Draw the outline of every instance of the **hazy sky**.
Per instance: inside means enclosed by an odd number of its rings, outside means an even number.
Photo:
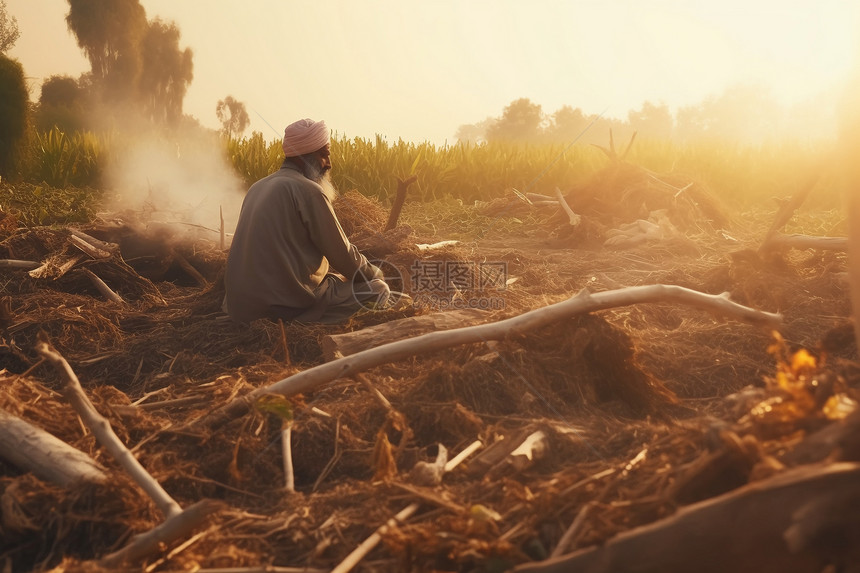
[[[853,38],[860,29],[860,3],[856,0],[604,0],[596,1],[486,0],[352,0],[303,2],[280,0],[140,0],[149,16],[175,21],[181,32],[181,45],[194,51],[194,76],[183,109],[208,126],[216,128],[215,103],[229,94],[246,104],[254,129],[275,138],[287,123],[302,117],[325,119],[330,128],[349,136],[400,138],[438,143],[452,140],[458,126],[498,115],[513,99],[527,97],[551,113],[566,104],[621,119],[645,100],[667,103],[671,108],[696,103],[734,83],[753,82],[770,89],[783,104],[799,103],[827,90],[835,90],[852,63]],[[18,19],[21,36],[10,55],[20,60],[31,81],[33,99],[38,99],[41,80],[53,74],[78,75],[89,67],[63,21],[69,6],[65,0],[6,0],[9,13]]]

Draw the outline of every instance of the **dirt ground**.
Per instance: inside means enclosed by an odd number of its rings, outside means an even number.
[[[500,571],[549,557],[578,515],[581,521],[566,541],[566,553],[604,543],[618,534],[672,516],[680,509],[805,465],[851,460],[858,448],[821,448],[809,457],[794,454],[817,431],[840,424],[856,403],[858,373],[843,252],[803,250],[757,252],[776,210],[767,206],[719,220],[698,201],[668,210],[669,232],[647,199],[627,194],[633,212],[609,212],[598,202],[571,204],[584,220],[574,228],[556,204],[533,204],[509,197],[495,205],[408,205],[399,228],[380,234],[387,212],[378,204],[351,193],[337,205],[346,230],[363,251],[400,269],[405,297],[394,309],[365,312],[339,325],[232,324],[220,311],[225,253],[210,232],[143,225],[128,218],[101,220],[79,230],[119,247],[96,260],[72,245],[69,229],[21,229],[7,223],[0,234],[0,258],[35,261],[41,271],[0,267],[0,407],[49,432],[95,459],[111,475],[107,484],[58,487],[0,459],[0,571],[99,570],[98,559],[161,523],[165,516],[85,429],[62,393],[63,379],[34,349],[44,339],[67,359],[94,405],[147,470],[183,508],[208,498],[223,504],[196,530],[125,566],[122,570],[181,571],[293,567],[329,570],[396,513],[415,503],[414,515],[383,533],[381,543],[356,566],[357,571]],[[676,285],[711,294],[728,293],[734,302],[784,316],[779,333],[675,303],[638,304],[581,315],[499,341],[459,346],[394,362],[320,386],[275,408],[261,404],[244,416],[205,431],[193,423],[238,396],[323,363],[322,338],[394,320],[467,306],[488,307],[494,321],[563,301],[584,289],[596,292],[649,284]],[[484,446],[434,486],[416,482],[413,465],[434,460],[441,443],[452,457],[477,439]],[[660,225],[664,231],[628,245],[606,245],[611,231],[638,219]],[[536,431],[544,438],[533,458],[481,456],[494,443],[517,444]],[[844,233],[839,214],[802,211],[792,225]],[[285,492],[281,433],[290,418],[296,492]],[[85,270],[99,277],[124,300],[107,302]],[[423,252],[415,245],[451,239],[459,243]],[[386,408],[367,381],[391,403]],[[447,269],[449,282],[433,283]],[[496,272],[486,283],[480,269]]]

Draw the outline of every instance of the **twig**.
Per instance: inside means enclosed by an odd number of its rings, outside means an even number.
[[[581,530],[591,510],[596,504],[593,502],[588,502],[582,506],[574,520],[562,536],[557,545],[550,554],[550,557],[558,557],[564,553]]]
[[[579,225],[581,221],[581,216],[575,213],[570,207],[564,197],[560,189],[557,186],[555,189],[555,193],[559,204],[568,216],[570,225],[575,227]]]
[[[195,573],[329,573],[329,569],[314,569],[310,567],[279,567],[276,565],[258,565],[249,567],[219,567],[212,569],[195,569]],[[164,573],[186,573],[186,568],[181,571],[167,571]]]
[[[293,465],[291,447],[291,439],[292,423],[289,423],[287,427],[282,431],[281,435],[283,456],[283,460],[285,476],[285,490],[291,493],[295,493],[295,486]]]
[[[151,573],[163,563],[181,553],[186,549],[200,540],[210,531],[205,530],[200,532],[188,539],[159,559],[148,565],[144,571],[144,573]]]
[[[99,277],[89,269],[83,268],[82,271],[90,280],[99,292],[108,299],[113,302],[123,304],[126,302],[115,292]]]
[[[205,287],[210,286],[208,282],[196,268],[194,268],[182,254],[174,249],[173,254],[174,259],[182,269],[186,271],[201,287]]]
[[[411,504],[406,507],[380,527],[363,542],[340,563],[335,568],[331,570],[331,573],[345,573],[352,570],[369,552],[373,550],[387,532],[410,517],[420,508],[420,504],[416,502]],[[445,467],[446,471],[452,470],[467,457],[462,452],[448,462]],[[475,451],[474,443],[464,450],[470,454]]]
[[[848,237],[806,236],[808,235],[793,234],[787,235],[779,233],[773,233],[762,245],[759,252],[763,252],[768,250],[787,249],[810,249],[840,251],[848,251]]]
[[[426,502],[436,506],[448,509],[456,513],[463,514],[466,512],[466,507],[449,500],[436,493],[433,489],[397,482],[393,482],[391,485],[423,500]]]
[[[340,427],[340,418],[337,418],[336,425],[334,451],[332,457],[323,469],[315,482],[311,491],[316,491],[320,484],[331,471],[336,463],[338,462],[341,456],[339,439]]]
[[[280,319],[278,320],[281,334],[281,339],[285,357],[284,361],[287,366],[291,365],[291,358],[287,341],[285,326],[283,321],[284,320]]]
[[[142,466],[116,435],[107,420],[99,414],[84,392],[76,375],[66,360],[46,343],[42,341],[37,347],[37,351],[60,372],[66,380],[63,390],[64,395],[99,442],[115,459],[156,504],[164,515],[169,518],[182,513],[181,507]]]
[[[363,385],[386,410],[390,412],[395,410],[390,402],[370,381],[363,373],[358,373],[353,377]]]
[[[69,238],[69,242],[76,247],[89,256],[94,259],[106,259],[111,257],[111,253],[105,250],[99,248],[91,244],[79,236],[73,234]]]
[[[70,228],[69,231],[72,235],[77,237],[83,240],[90,245],[109,253],[116,251],[120,247],[116,243],[112,243],[101,240],[79,230]]]
[[[223,251],[225,250],[226,241],[225,234],[225,223],[223,213],[223,206],[219,205],[220,227],[219,226],[220,238],[220,250]]]
[[[145,533],[138,535],[127,545],[121,549],[104,557],[99,561],[99,565],[109,569],[116,568],[125,563],[131,563],[159,549],[175,540],[186,536],[223,505],[219,502],[212,500],[202,500],[189,507],[185,510],[173,515],[161,524]]]
[[[456,456],[448,461],[445,466],[445,473],[449,472],[456,468],[460,464],[468,457],[470,456],[484,444],[481,440],[476,440],[464,449]]]
[[[514,317],[496,322],[444,331],[433,332],[416,337],[386,344],[313,367],[237,398],[197,422],[212,429],[249,412],[256,400],[263,394],[280,394],[287,396],[305,392],[321,384],[340,378],[347,377],[379,365],[398,361],[411,356],[433,352],[458,345],[498,340],[584,313],[627,305],[654,302],[674,302],[693,306],[755,324],[773,328],[781,323],[782,315],[757,310],[730,301],[727,293],[712,295],[673,285],[656,284],[595,293],[584,290],[567,300]]]

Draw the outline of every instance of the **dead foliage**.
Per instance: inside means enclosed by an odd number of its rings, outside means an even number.
[[[244,393],[321,362],[320,337],[433,310],[409,305],[359,315],[340,325],[280,324],[264,321],[235,326],[220,313],[224,253],[211,241],[196,236],[162,241],[132,225],[98,224],[80,230],[120,247],[106,259],[81,258],[57,277],[34,278],[25,270],[0,268],[3,291],[0,307],[0,405],[97,459],[112,475],[109,486],[61,489],[0,461],[0,567],[10,570],[93,570],[87,561],[111,552],[160,522],[158,510],[103,451],[62,398],[55,375],[37,360],[35,342],[45,336],[70,361],[96,407],[143,465],[184,508],[207,497],[227,504],[193,538],[166,548],[134,568],[164,571],[275,565],[331,568],[379,526],[412,501],[422,505],[413,518],[384,535],[382,544],[358,568],[363,571],[498,571],[526,561],[546,558],[584,506],[593,507],[568,549],[599,544],[618,533],[672,514],[677,508],[813,460],[860,459],[860,448],[844,432],[829,441],[816,433],[849,424],[860,373],[850,328],[843,254],[784,253],[780,259],[756,259],[757,234],[736,233],[733,241],[698,233],[708,202],[688,189],[676,197],[665,185],[619,167],[611,187],[628,199],[615,205],[600,191],[572,208],[624,219],[671,197],[680,229],[688,232],[697,249],[685,252],[660,244],[623,251],[553,249],[545,227],[533,226],[515,243],[501,226],[477,240],[418,255],[413,234],[383,235],[391,260],[408,275],[415,260],[505,262],[508,281],[503,289],[441,294],[451,304],[463,296],[497,296],[506,302],[496,316],[505,317],[563,299],[583,288],[599,290],[653,283],[671,283],[713,293],[728,291],[734,300],[786,315],[781,338],[695,311],[661,304],[606,310],[493,343],[463,346],[374,368],[365,376],[391,403],[388,408],[358,379],[340,379],[292,402],[292,447],[297,493],[284,493],[280,438],[284,420],[263,407],[207,435],[198,434],[189,423]],[[537,430],[547,436],[548,452],[523,466],[476,455],[432,489],[409,484],[409,471],[417,461],[433,461],[440,443],[453,455],[477,438],[487,445],[512,443]],[[0,257],[43,261],[77,256],[66,229],[6,229],[0,240]],[[387,215],[379,205],[347,193],[337,206],[345,229],[356,237],[377,237]],[[107,302],[83,272],[87,267],[126,301]],[[202,286],[177,259],[177,253],[207,281]],[[718,211],[707,215],[708,226],[719,227]],[[350,218],[340,203],[348,199],[357,216]]]

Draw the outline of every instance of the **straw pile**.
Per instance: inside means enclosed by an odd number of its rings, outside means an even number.
[[[70,361],[94,404],[149,472],[184,507],[208,497],[227,504],[200,531],[149,556],[132,568],[165,571],[274,565],[331,568],[380,525],[412,501],[422,505],[413,519],[389,532],[358,569],[365,571],[442,570],[450,571],[499,570],[547,556],[586,504],[596,507],[570,542],[570,549],[602,543],[618,533],[672,514],[678,506],[709,498],[804,463],[800,439],[834,423],[858,396],[855,342],[844,328],[849,314],[846,286],[837,278],[845,257],[789,253],[767,262],[753,259],[756,235],[740,236],[738,244],[698,236],[696,255],[660,248],[597,252],[550,249],[528,238],[514,243],[502,227],[428,256],[413,249],[414,234],[384,235],[391,260],[408,275],[415,260],[504,262],[505,288],[442,293],[446,301],[493,295],[506,301],[496,319],[565,299],[583,288],[602,290],[652,283],[671,283],[713,293],[729,291],[734,300],[786,315],[781,340],[743,324],[720,321],[700,311],[660,304],[613,309],[563,322],[495,343],[458,347],[373,368],[364,375],[391,403],[391,411],[357,378],[341,379],[290,400],[296,493],[284,493],[280,437],[285,420],[263,407],[207,434],[187,424],[238,396],[321,363],[321,337],[428,312],[428,308],[404,304],[392,310],[358,315],[346,324],[313,326],[259,321],[247,326],[233,325],[220,314],[224,252],[200,239],[158,245],[136,255],[137,263],[175,253],[161,276],[140,274],[122,249],[100,261],[83,259],[57,279],[31,277],[25,270],[0,268],[4,297],[0,306],[0,406],[90,455],[110,472],[109,485],[62,489],[0,460],[0,566],[8,570],[92,570],[91,562],[162,521],[156,508],[84,429],[60,393],[60,380],[33,352],[38,338],[45,337]],[[546,452],[524,467],[502,461],[481,472],[483,459],[470,460],[435,488],[416,489],[407,476],[416,462],[433,460],[440,443],[454,454],[477,438],[488,444],[519,439],[537,430],[546,437]],[[0,258],[42,260],[73,255],[66,229],[7,229],[0,239]],[[379,205],[347,194],[355,217],[341,215],[345,230],[358,240],[379,231],[386,215]],[[656,186],[627,188],[628,203],[658,208]],[[127,302],[105,302],[82,269],[96,273]],[[679,221],[701,224],[702,197],[678,212]],[[118,232],[97,225],[83,230],[103,240],[120,243]],[[851,459],[853,449],[818,447],[815,456]],[[175,262],[178,251],[207,281],[202,286]],[[603,194],[573,208],[600,212]],[[800,347],[808,348],[815,360],[799,363],[792,358]],[[616,218],[632,216],[613,207]]]

